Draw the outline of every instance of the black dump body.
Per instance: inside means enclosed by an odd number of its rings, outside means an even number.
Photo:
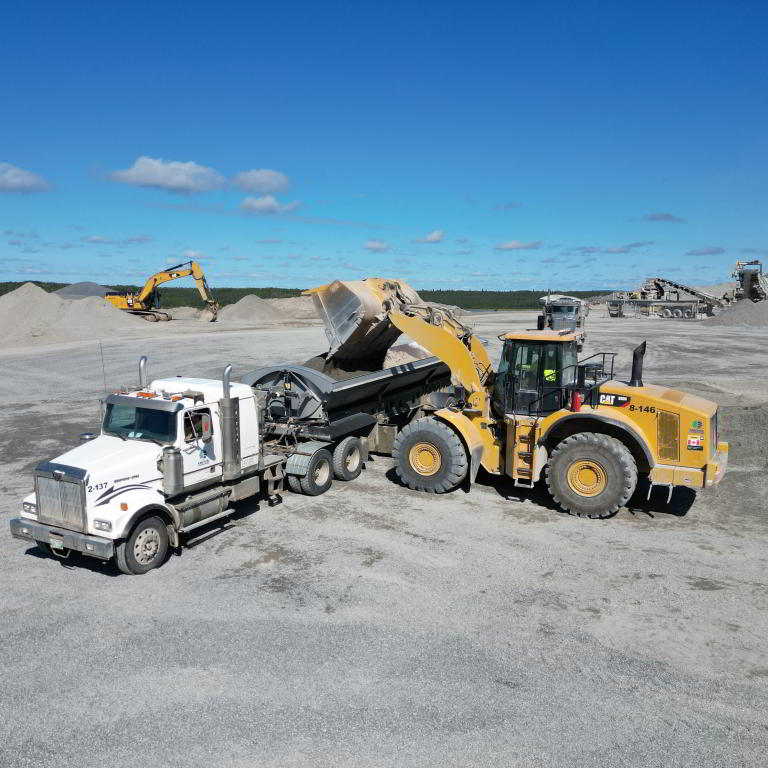
[[[264,398],[264,413],[268,428],[279,431],[281,425],[300,422],[303,436],[321,439],[333,439],[371,427],[379,420],[395,419],[421,405],[425,396],[432,396],[435,407],[441,407],[440,391],[451,387],[451,375],[449,367],[434,356],[339,381],[309,366],[288,364],[257,369],[241,377],[241,382],[251,386],[259,397]]]

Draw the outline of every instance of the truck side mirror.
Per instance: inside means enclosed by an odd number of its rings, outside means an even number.
[[[201,415],[201,420],[200,424],[201,432],[201,439],[205,442],[209,442],[213,436],[213,428],[211,416],[206,413]]]

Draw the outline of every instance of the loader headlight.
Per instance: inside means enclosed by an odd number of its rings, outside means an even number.
[[[111,521],[110,521],[96,519],[92,522],[95,529],[108,532],[112,530],[112,525]]]
[[[37,514],[36,504],[32,502],[23,502],[22,507],[23,511],[32,514]]]

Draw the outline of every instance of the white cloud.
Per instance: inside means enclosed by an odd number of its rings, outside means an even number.
[[[92,235],[84,238],[85,241],[89,243],[102,244],[109,244],[114,242],[113,240],[107,237],[99,235]]]
[[[419,243],[438,243],[442,241],[444,233],[442,230],[436,230],[431,232],[423,238],[416,239],[412,242]]]
[[[0,192],[15,193],[30,193],[44,191],[51,188],[51,184],[39,174],[17,167],[9,163],[0,162]]]
[[[245,197],[239,206],[246,211],[264,214],[286,213],[295,210],[300,204],[299,200],[288,203],[281,203],[273,195],[267,195],[260,197]]]
[[[235,175],[233,179],[234,183],[244,191],[261,193],[265,194],[270,193],[278,193],[287,191],[291,185],[291,181],[289,177],[282,172],[268,169],[253,169],[241,172]]]
[[[204,257],[204,253],[200,251],[188,249],[184,251],[184,256],[185,260],[199,260]]]
[[[502,251],[524,250],[537,249],[542,245],[542,241],[528,242],[523,242],[516,240],[509,241],[500,243],[495,246],[495,250]]]
[[[382,241],[376,240],[369,240],[362,246],[367,250],[374,253],[381,253],[389,250],[390,246],[386,243]]]
[[[114,171],[109,175],[112,180],[129,185],[152,188],[158,188],[178,193],[189,193],[205,191],[221,187],[224,183],[224,177],[213,169],[191,162],[166,161],[145,156],[141,156],[136,160],[131,168]]]

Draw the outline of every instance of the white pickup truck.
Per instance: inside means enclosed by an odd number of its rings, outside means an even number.
[[[360,474],[370,446],[386,453],[398,428],[423,412],[425,397],[450,383],[448,369],[434,358],[340,382],[302,366],[270,367],[247,375],[248,383],[230,382],[231,366],[226,367],[221,381],[182,377],[162,378],[145,385],[146,357],[139,362],[140,388],[106,396],[101,435],[83,434],[79,446],[37,466],[34,476],[35,491],[23,500],[21,516],[10,521],[12,536],[33,542],[61,558],[74,551],[105,560],[114,557],[119,570],[127,574],[142,574],[162,564],[170,547],[180,547],[184,534],[232,512],[231,503],[262,493],[272,502],[279,500],[285,479],[292,491],[317,496],[330,488],[333,479],[352,480]]]

